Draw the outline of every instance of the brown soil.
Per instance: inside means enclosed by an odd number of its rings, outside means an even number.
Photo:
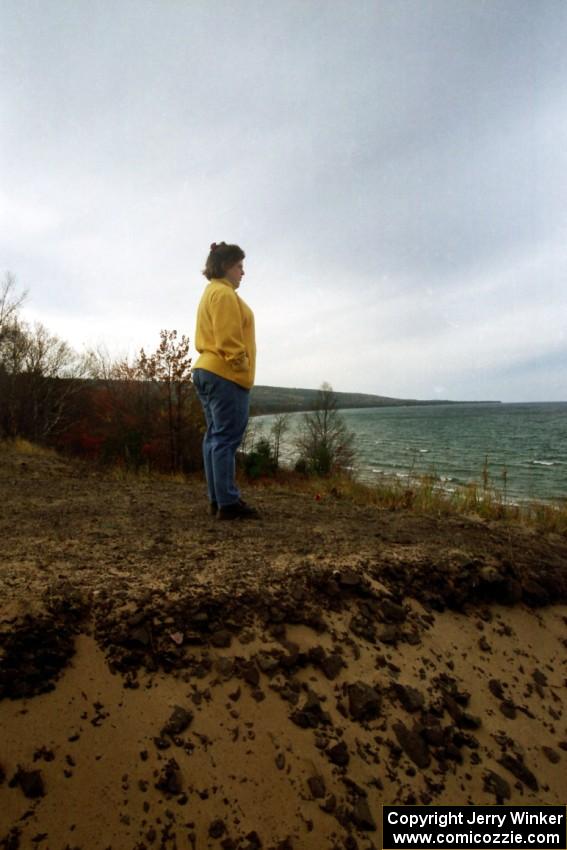
[[[54,456],[25,455],[0,447],[0,826],[0,848],[123,850],[185,847],[230,850],[378,847],[381,803],[561,803],[567,749],[565,648],[567,644],[567,541],[473,517],[443,518],[357,507],[341,497],[323,499],[270,487],[249,494],[262,513],[259,521],[220,522],[208,516],[202,483],[111,477]]]

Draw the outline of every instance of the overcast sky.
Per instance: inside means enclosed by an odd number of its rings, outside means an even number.
[[[425,399],[567,400],[567,2],[559,0],[190,0],[0,0],[0,272],[10,271],[29,293],[24,313],[80,349],[103,344],[114,354],[157,348],[160,328],[175,328],[193,338],[196,307],[206,281],[201,272],[211,241],[237,242],[247,253],[241,294],[255,312],[258,344],[257,384],[316,387],[327,379],[337,389]]]

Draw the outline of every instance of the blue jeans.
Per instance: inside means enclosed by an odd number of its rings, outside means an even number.
[[[193,372],[193,382],[204,411],[207,427],[203,442],[203,457],[209,500],[222,507],[239,501],[240,493],[235,482],[235,457],[247,427],[249,415],[249,391],[232,381],[223,378],[207,370],[197,368]]]

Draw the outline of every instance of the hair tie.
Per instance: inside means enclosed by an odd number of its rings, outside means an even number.
[[[213,252],[218,248],[217,243],[213,242],[210,246],[210,248],[211,252]]]

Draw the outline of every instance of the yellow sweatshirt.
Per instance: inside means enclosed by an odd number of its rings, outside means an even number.
[[[198,308],[195,341],[196,348],[200,355],[193,368],[202,368],[249,389],[253,386],[255,374],[256,350],[254,316],[252,310],[237,294],[233,286],[226,279],[212,279],[206,287]]]

